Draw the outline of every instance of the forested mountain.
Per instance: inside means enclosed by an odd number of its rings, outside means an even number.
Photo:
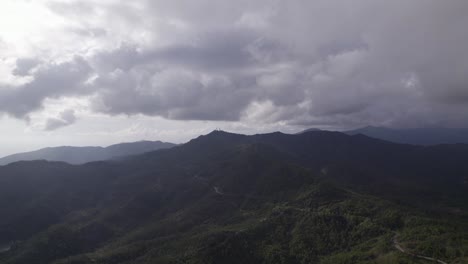
[[[216,131],[182,145],[119,160],[96,162],[79,165],[42,161],[18,162],[0,168],[0,249],[0,263],[16,264],[25,263],[294,263],[426,263],[422,259],[401,253],[395,245],[403,247],[406,251],[453,263],[466,263],[468,259],[468,162],[468,145],[414,146],[390,143],[360,135],[352,136],[336,132],[313,131],[296,135],[277,133],[248,136]]]
[[[77,147],[67,146],[46,148],[30,152],[20,153],[7,156],[0,159],[0,165],[5,165],[14,162],[21,161],[42,160],[66,162],[72,164],[83,164],[87,162],[107,160],[120,157],[139,154],[165,148],[169,148],[175,146],[175,144],[158,141],[138,141],[140,142],[122,143],[113,145],[106,147]]]

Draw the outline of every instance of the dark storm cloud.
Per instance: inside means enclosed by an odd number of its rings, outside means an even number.
[[[246,67],[249,65],[251,59],[250,55],[246,49],[247,45],[259,37],[247,31],[237,31],[229,30],[226,32],[211,32],[208,34],[200,36],[198,42],[191,44],[186,44],[182,43],[160,49],[148,55],[160,61],[174,65],[180,65],[192,67],[199,69],[216,70]]]
[[[253,43],[259,36],[247,30],[242,31],[238,30],[228,29],[224,31],[204,33],[199,34],[192,42],[175,43],[162,47],[140,51],[136,45],[123,45],[115,50],[102,53],[95,58],[97,63],[108,70],[119,68],[125,70],[143,65],[158,65],[176,67],[180,66],[197,70],[218,71],[234,69],[239,70],[252,64],[253,59],[250,53],[247,49],[249,44]]]
[[[94,106],[96,110],[110,114],[134,114],[157,115],[172,119],[193,120],[238,120],[242,112],[255,96],[256,77],[251,74],[240,74],[239,70],[243,71],[256,65],[246,47],[255,40],[255,36],[250,31],[238,32],[231,30],[227,32],[213,32],[202,34],[197,37],[197,42],[190,44],[180,43],[165,47],[138,52],[137,47],[125,45],[116,50],[100,54],[95,59],[95,64],[100,73],[94,84],[98,91]]]
[[[199,120],[238,120],[241,111],[245,108],[252,97],[251,92],[245,79],[238,83],[230,78],[220,77],[213,77],[203,80],[199,73],[194,73],[186,70],[169,68],[161,70],[155,70],[150,67],[145,69],[140,68],[126,72],[121,70],[117,70],[107,75],[102,75],[96,80],[95,85],[100,88],[94,103],[95,110],[111,114],[134,114],[157,115],[172,119]]]
[[[263,0],[255,1],[141,1],[131,4],[119,1],[104,3],[81,1],[51,5],[54,11],[78,20],[87,14],[109,22],[88,26],[84,21],[80,33],[101,38],[109,37],[121,30],[143,30],[110,50],[99,50],[84,60],[37,70],[31,83],[12,89],[0,90],[1,109],[19,118],[39,108],[44,98],[81,94],[93,94],[92,107],[96,111],[112,114],[140,114],[161,116],[169,119],[198,120],[246,120],[262,122],[284,122],[292,124],[345,127],[365,125],[414,126],[440,125],[449,126],[468,126],[468,36],[466,29],[468,22],[468,2],[464,0],[420,0],[408,1],[358,0],[354,1],[328,0],[300,1]],[[16,74],[27,76],[35,61],[19,61]],[[142,43],[137,38],[152,35],[149,41]],[[84,83],[91,75],[95,76],[92,82]],[[67,67],[82,69],[74,71]]]

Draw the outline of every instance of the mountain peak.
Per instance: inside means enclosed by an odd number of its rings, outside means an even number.
[[[245,136],[245,135],[234,133],[218,129],[217,129],[207,134],[202,136],[203,137],[234,137]]]
[[[296,133],[297,134],[301,134],[311,132],[325,131],[318,128],[309,128],[307,129],[306,129],[300,132]]]

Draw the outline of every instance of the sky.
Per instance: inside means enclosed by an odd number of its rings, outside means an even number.
[[[277,131],[292,133],[311,127],[335,130],[344,130],[370,125],[398,128],[421,127],[468,127],[468,1],[464,0],[239,0],[133,0],[0,0],[0,11],[0,156],[49,146],[70,145],[101,145],[140,140],[159,140],[181,143],[217,128],[233,132],[250,134]]]

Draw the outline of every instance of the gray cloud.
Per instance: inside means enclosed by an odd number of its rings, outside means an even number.
[[[241,30],[229,28],[224,31],[206,32],[202,32],[192,39],[191,42],[175,43],[161,47],[142,50],[136,45],[122,45],[118,49],[104,52],[96,56],[95,60],[98,65],[106,70],[113,70],[117,68],[125,70],[142,65],[158,65],[166,67],[181,67],[199,71],[222,71],[237,70],[253,66],[254,60],[251,53],[248,49],[250,45],[260,37],[249,30]]]
[[[147,54],[151,57],[169,65],[181,65],[199,69],[209,70],[236,69],[249,66],[251,58],[246,49],[247,45],[258,37],[247,31],[236,31],[228,29],[226,32],[212,32],[199,36],[196,42],[191,44],[180,43],[154,51],[153,54]]]
[[[100,89],[94,102],[95,110],[111,114],[136,114],[157,115],[172,119],[195,120],[237,120],[241,112],[247,105],[252,97],[249,90],[242,86],[249,83],[244,79],[237,81],[227,76],[205,77],[200,73],[195,73],[187,70],[170,68],[158,70],[149,67],[127,71],[117,70],[109,74],[100,76],[95,83]]]
[[[107,31],[105,29],[101,28],[87,28],[73,27],[69,27],[68,30],[82,37],[88,37],[92,38],[105,37],[105,36],[107,33]]]
[[[62,112],[55,118],[51,118],[47,119],[45,125],[44,129],[48,131],[50,131],[73,124],[75,122],[77,118],[76,118],[74,110],[66,110]]]
[[[19,118],[26,118],[29,113],[39,109],[43,106],[43,101],[47,98],[58,98],[64,96],[73,96],[88,93],[89,91],[84,83],[91,74],[91,69],[85,60],[76,56],[73,60],[66,62],[45,64],[35,71],[32,81],[17,87],[1,87],[0,92],[0,110],[12,116]],[[23,74],[27,74],[31,65],[23,66],[24,60],[18,60],[17,68]]]
[[[376,0],[336,1],[324,0],[302,1],[261,0],[257,1],[181,1],[139,1],[137,6],[119,1],[104,3],[78,1],[51,5],[52,10],[82,24],[77,32],[88,37],[105,38],[117,33],[113,27],[117,24],[119,29],[133,28],[152,41],[141,43],[134,38],[124,39],[117,48],[97,50],[91,55],[65,63],[39,67],[33,74],[33,81],[20,87],[0,90],[0,110],[17,117],[25,117],[29,112],[39,109],[44,99],[85,94],[92,95],[92,110],[112,115],[125,114],[141,114],[181,120],[240,120],[255,119],[259,122],[285,122],[290,124],[347,127],[366,125],[413,126],[468,126],[468,35],[465,28],[468,23],[468,2],[464,0],[436,0],[392,1]],[[35,61],[18,60],[16,74],[29,75]],[[86,22],[86,14],[95,17],[99,14],[107,24],[94,24]],[[93,82],[86,82],[91,75],[96,76]]]
[[[16,62],[16,67],[13,71],[13,74],[16,75],[21,76],[25,76],[30,75],[30,71],[37,66],[40,62],[39,60],[32,58],[18,58]]]

